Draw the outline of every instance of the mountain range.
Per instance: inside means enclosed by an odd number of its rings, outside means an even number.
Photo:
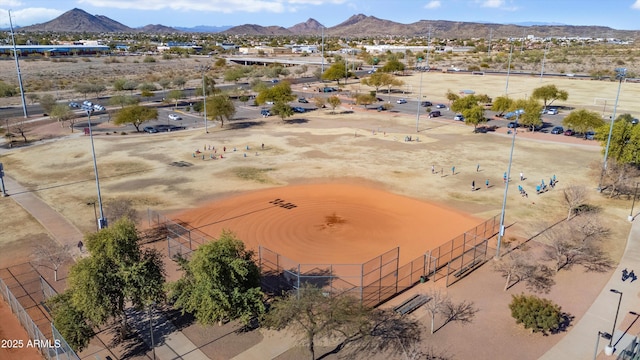
[[[236,26],[200,26],[192,28],[174,28],[162,25],[149,25],[139,28],[131,28],[105,16],[89,14],[83,10],[75,8],[48,22],[19,28],[23,32],[75,32],[98,33],[134,33],[138,32],[151,33],[210,32],[234,35],[272,35],[276,36],[305,35],[319,35],[324,27],[325,35],[343,37],[374,37],[403,36],[407,37],[426,36],[429,32],[440,38],[494,38],[517,37],[525,35],[534,35],[540,37],[581,37],[633,39],[640,39],[640,31],[618,30],[602,26],[575,26],[554,24],[542,25],[529,25],[462,22],[438,20],[422,20],[408,24],[404,24],[361,14],[353,15],[343,22],[332,27],[325,27],[314,18],[287,28],[279,26],[264,26],[253,24],[247,24]]]

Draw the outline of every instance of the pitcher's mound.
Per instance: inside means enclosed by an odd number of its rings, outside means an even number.
[[[250,192],[211,203],[199,208],[183,212],[175,217],[214,237],[218,237],[223,229],[231,230],[251,249],[257,252],[259,244],[298,262],[309,264],[355,264],[362,263],[395,247],[400,247],[400,265],[405,263],[455,237],[480,223],[480,219],[426,202],[368,187],[340,184],[314,184],[282,187]]]

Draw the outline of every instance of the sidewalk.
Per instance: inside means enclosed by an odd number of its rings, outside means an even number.
[[[62,215],[52,208],[37,196],[34,191],[28,190],[10,177],[5,176],[4,180],[8,195],[4,200],[12,200],[21,206],[36,219],[56,242],[63,246],[68,245],[73,257],[77,258],[83,255],[77,245],[83,238],[83,234]],[[158,313],[156,313],[153,320],[154,326],[155,359],[162,360],[184,359],[193,360],[204,360],[209,358],[201,351],[185,336],[172,325],[168,320]],[[145,343],[151,348],[151,343],[149,335],[149,318],[143,314],[135,314],[134,319],[131,323]]]
[[[640,272],[640,219],[636,218],[633,222],[624,253],[616,270],[611,278],[580,321],[570,328],[568,334],[539,359],[544,360],[569,359],[589,359],[593,357],[598,331],[610,333],[612,329],[618,303],[621,296],[609,290],[614,289],[623,293],[618,319],[612,341],[615,351],[612,359],[620,353],[638,333],[624,333],[628,326],[622,326],[623,320],[632,311],[640,313],[640,300],[638,296],[640,281],[631,282],[627,279],[624,283],[621,279],[622,270],[626,268]],[[603,339],[598,338],[599,344],[598,353],[602,354],[608,342]]]

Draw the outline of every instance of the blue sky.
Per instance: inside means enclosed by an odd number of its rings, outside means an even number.
[[[291,26],[312,18],[329,27],[339,24],[350,16],[359,13],[402,23],[410,23],[425,19],[475,22],[518,23],[530,22],[575,25],[599,25],[624,30],[640,30],[640,0],[54,0],[0,0],[0,28],[8,27],[9,19],[7,9],[11,11],[14,26],[25,26],[48,21],[73,8],[80,8],[94,15],[103,15],[130,27],[140,27],[150,24],[160,24],[168,26],[189,27],[200,25],[216,26],[249,24]]]

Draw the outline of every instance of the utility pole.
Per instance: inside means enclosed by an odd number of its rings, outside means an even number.
[[[14,33],[11,16],[10,10],[8,11],[9,15],[10,25],[12,42],[13,46],[13,50],[16,67],[18,79],[19,87],[21,95],[22,104],[24,117],[27,118],[28,116],[26,103],[25,98],[23,85],[20,67],[18,57],[17,50]]]

